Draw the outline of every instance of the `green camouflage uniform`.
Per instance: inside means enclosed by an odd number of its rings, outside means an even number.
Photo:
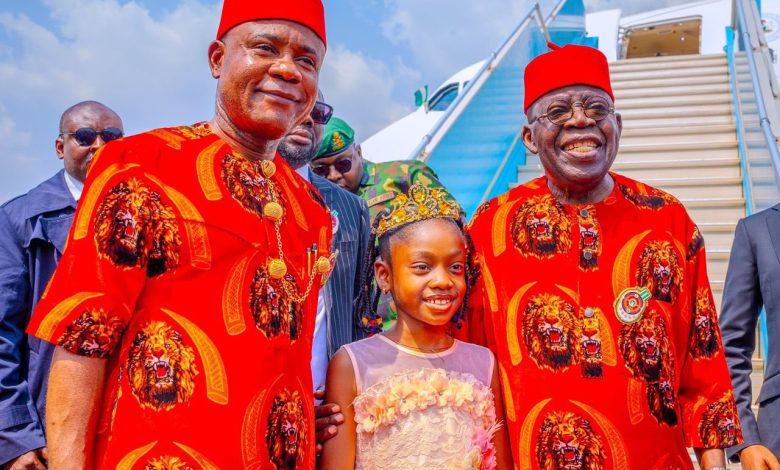
[[[406,194],[412,184],[419,183],[430,188],[439,188],[443,187],[434,171],[424,163],[417,160],[395,161],[380,163],[373,163],[364,159],[364,171],[356,194],[365,200],[368,205],[372,223],[380,212],[390,207],[392,199],[399,194]]]

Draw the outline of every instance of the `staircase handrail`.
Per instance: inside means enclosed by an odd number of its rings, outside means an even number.
[[[432,152],[463,111],[471,101],[499,63],[512,48],[517,40],[521,37],[525,30],[535,17],[547,41],[551,41],[547,26],[557,15],[567,0],[559,0],[545,21],[540,5],[538,1],[531,6],[518,25],[507,37],[497,49],[493,51],[489,57],[459,95],[455,99],[444,114],[427,134],[422,137],[421,141],[407,159],[417,159],[426,162]]]
[[[754,46],[751,36],[751,31],[758,33],[759,31],[755,25],[752,30],[748,29],[748,24],[745,17],[745,8],[744,3],[755,9],[755,4],[749,0],[736,0],[734,12],[738,29],[743,39],[743,44],[751,49],[746,51],[752,83],[754,91],[761,129],[769,151],[775,176],[775,183],[780,190],[780,152],[777,145],[777,139],[771,128],[772,123],[768,115],[765,97],[774,96],[771,90],[767,90],[761,84],[758,66],[754,55],[766,53],[761,46]],[[755,35],[760,38],[760,34]]]

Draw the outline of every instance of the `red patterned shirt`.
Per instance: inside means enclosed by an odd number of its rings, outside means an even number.
[[[520,469],[557,468],[635,470],[693,468],[685,446],[707,448],[731,446],[741,442],[741,432],[707,276],[703,238],[681,204],[669,194],[613,173],[615,188],[609,197],[597,204],[573,206],[559,203],[550,193],[545,176],[534,180],[480,206],[470,227],[482,271],[466,325],[472,341],[486,343],[498,356],[514,459]]]
[[[91,468],[314,468],[314,425],[310,360],[317,294],[330,267],[331,221],[320,196],[279,157],[272,162],[253,162],[236,153],[204,124],[155,130],[106,145],[92,163],[65,254],[29,325],[29,333],[82,356],[109,358],[108,371]]]

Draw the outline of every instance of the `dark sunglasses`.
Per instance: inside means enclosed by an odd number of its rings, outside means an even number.
[[[96,140],[99,135],[105,143],[124,137],[123,131],[117,128],[112,127],[104,129],[101,131],[97,131],[92,128],[80,128],[73,132],[61,132],[59,136],[72,135],[78,144],[83,147],[91,146]]]
[[[310,114],[310,115],[315,124],[323,124],[323,125],[328,123],[333,114],[333,107],[325,103],[320,101],[316,101],[315,105]]]
[[[331,166],[338,172],[342,174],[348,173],[352,168],[352,162],[351,158],[345,158],[335,162],[331,165],[326,165],[312,166],[311,168],[312,172],[319,176],[323,177],[327,177],[329,175]]]

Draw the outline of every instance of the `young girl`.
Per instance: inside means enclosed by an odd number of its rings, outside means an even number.
[[[491,352],[482,347],[458,341],[447,334],[448,327],[459,319],[465,307],[468,288],[473,276],[470,252],[460,219],[459,208],[444,191],[414,184],[407,195],[396,196],[390,213],[377,218],[363,285],[371,286],[375,277],[377,289],[365,289],[357,307],[374,315],[380,292],[392,294],[398,313],[397,322],[390,331],[342,347],[329,364],[325,402],[339,404],[345,419],[336,436],[325,443],[321,459],[321,468],[329,470],[342,469],[510,469],[511,465],[507,433],[502,425],[503,408],[495,360]]]

